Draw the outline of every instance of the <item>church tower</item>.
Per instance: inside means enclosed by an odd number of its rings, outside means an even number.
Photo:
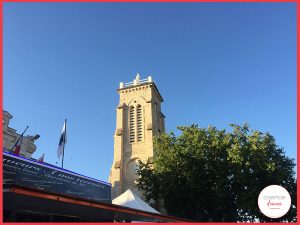
[[[120,98],[119,105],[117,106],[116,129],[114,136],[114,159],[110,174],[109,180],[112,185],[112,198],[117,197],[128,189],[130,189],[140,197],[142,197],[142,195],[135,186],[135,180],[137,177],[135,172],[138,164],[138,159],[144,162],[153,158],[153,137],[165,131],[164,118],[165,118],[161,110],[161,104],[163,100],[155,84],[150,76],[146,79],[141,79],[138,73],[133,82],[125,83],[121,82],[118,91]]]

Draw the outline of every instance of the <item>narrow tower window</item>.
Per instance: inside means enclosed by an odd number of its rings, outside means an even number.
[[[143,140],[143,124],[142,119],[143,121],[142,113],[142,109],[141,105],[138,105],[137,108],[137,142],[139,142]]]
[[[130,143],[136,142],[135,141],[135,127],[134,112],[134,107],[132,106],[130,106],[130,113],[129,118],[130,116],[129,120],[130,126],[129,125],[130,129]]]

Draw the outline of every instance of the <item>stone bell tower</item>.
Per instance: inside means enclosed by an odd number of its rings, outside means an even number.
[[[153,159],[153,137],[165,131],[164,118],[165,118],[161,110],[161,104],[163,100],[155,84],[150,76],[146,79],[141,79],[138,73],[133,81],[125,84],[122,81],[118,90],[120,97],[119,105],[117,106],[116,129],[114,136],[114,159],[110,174],[109,180],[112,185],[112,198],[117,197],[128,189],[130,189],[139,196],[142,197],[135,186],[135,180],[137,177],[135,173],[137,168],[138,160],[146,162],[149,159]]]

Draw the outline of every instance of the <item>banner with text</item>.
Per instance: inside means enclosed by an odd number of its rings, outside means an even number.
[[[40,163],[7,153],[3,152],[3,178],[5,182],[11,182],[17,185],[47,191],[54,193],[78,197],[91,200],[99,201],[107,203],[111,203],[111,185],[107,183],[103,182],[74,173],[73,172],[57,168],[49,164]]]

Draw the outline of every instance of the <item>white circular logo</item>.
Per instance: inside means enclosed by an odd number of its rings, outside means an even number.
[[[283,216],[289,211],[291,204],[291,198],[287,190],[284,188],[278,185],[270,185],[263,189],[259,195],[258,200],[258,205],[261,212],[266,216],[270,218],[279,218]]]

